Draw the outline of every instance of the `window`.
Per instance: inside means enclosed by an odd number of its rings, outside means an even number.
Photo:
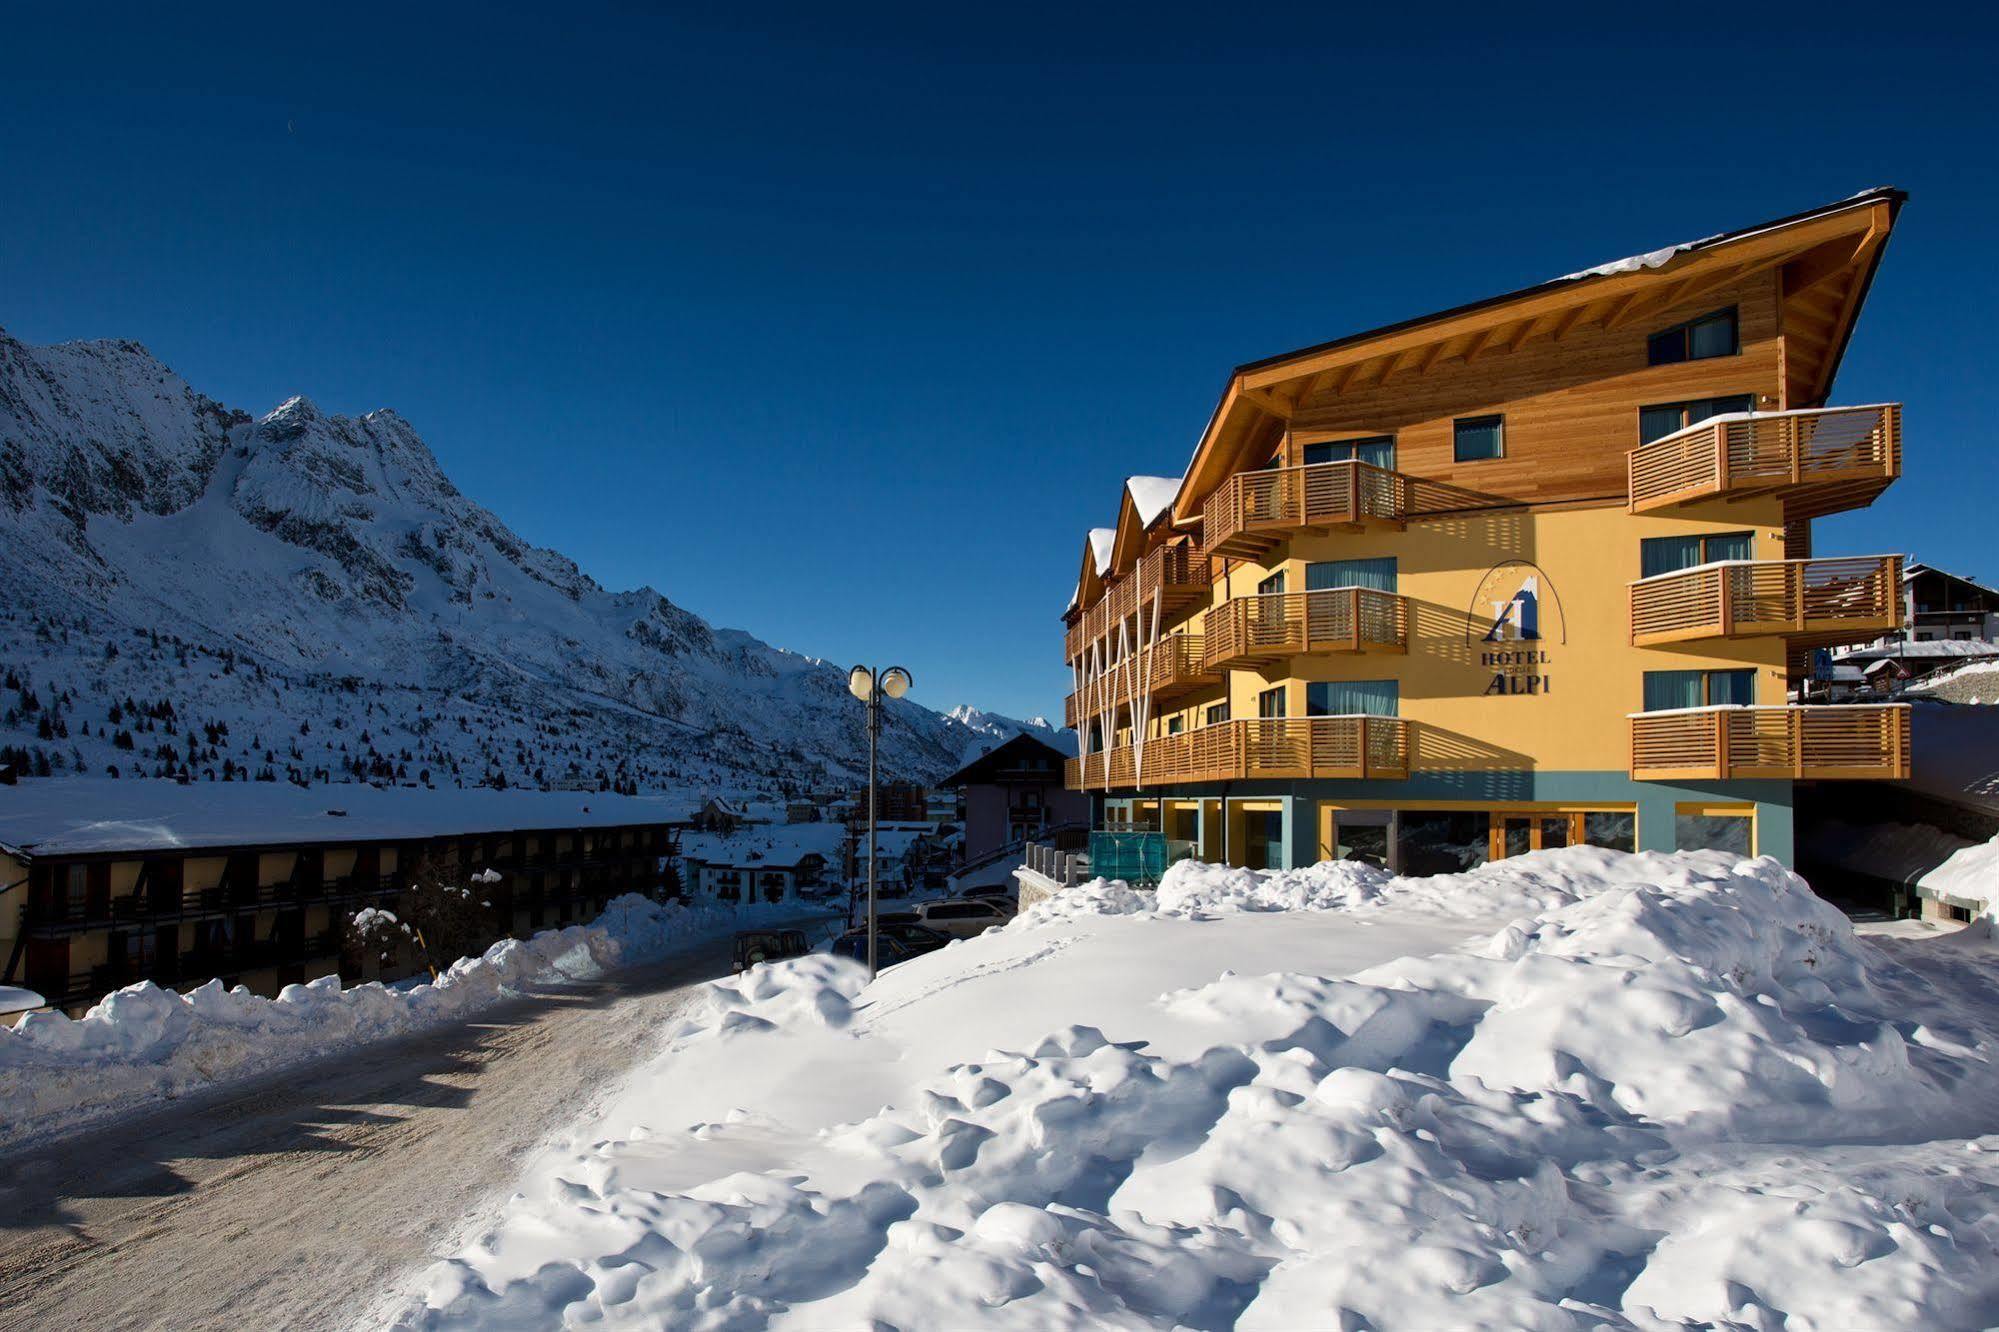
[[[1262,692],[1258,696],[1258,717],[1268,719],[1283,718],[1287,715],[1286,698],[1286,690],[1282,685]]]
[[[1586,845],[1629,852],[1635,851],[1635,815],[1627,812],[1598,811],[1585,813],[1583,817],[1583,840]]]
[[[1177,735],[1183,732],[1185,720],[1183,716],[1176,714],[1168,719],[1166,730],[1167,735]]]
[[[1204,725],[1214,725],[1227,722],[1230,718],[1229,704],[1225,701],[1208,705],[1205,711]]]
[[[1752,557],[1753,534],[1749,532],[1651,538],[1641,539],[1641,575],[1648,577],[1724,560],[1747,560]]]
[[[1651,335],[1648,339],[1648,364],[1653,365],[1675,364],[1687,361],[1734,355],[1740,351],[1737,307],[1728,307]]]
[[[1308,590],[1360,587],[1393,593],[1397,590],[1397,560],[1393,557],[1341,560],[1308,564],[1306,568],[1306,586]]]
[[[1745,857],[1752,854],[1753,836],[1753,819],[1748,812],[1692,811],[1682,808],[1675,817],[1675,849],[1680,851],[1717,850]]]
[[[1651,405],[1640,408],[1640,443],[1647,444],[1714,416],[1753,411],[1755,403],[1754,396],[1745,394]]]
[[[1486,416],[1457,419],[1454,423],[1454,460],[1458,462],[1498,459],[1504,457],[1503,426],[1503,415]]]
[[[1704,670],[1648,671],[1643,676],[1644,710],[1648,712],[1697,707],[1753,704],[1756,671],[1752,668],[1733,670]]]
[[[1306,686],[1307,716],[1339,716],[1362,715],[1393,717],[1399,715],[1399,680],[1389,679],[1365,681],[1310,682]]]
[[[1390,470],[1394,468],[1394,438],[1391,434],[1356,439],[1307,443],[1303,448],[1303,460],[1306,465],[1344,461],[1357,461]]]
[[[1286,590],[1286,573],[1283,569],[1261,580],[1257,585],[1257,595],[1283,594]]]
[[[1465,871],[1485,863],[1489,852],[1489,816],[1484,811],[1431,811],[1409,810],[1398,813],[1395,824],[1400,872],[1411,877]]]

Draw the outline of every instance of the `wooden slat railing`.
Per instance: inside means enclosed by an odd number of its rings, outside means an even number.
[[[1234,665],[1314,652],[1406,651],[1409,616],[1406,599],[1397,594],[1362,588],[1339,588],[1296,593],[1275,593],[1233,598],[1210,609],[1203,620],[1206,670],[1215,671]]]
[[[1737,778],[1840,779],[1906,779],[1910,772],[1910,708],[1899,705],[1871,705],[1702,708],[1631,716],[1631,776],[1643,780],[1725,780]]]
[[[1900,474],[1900,404],[1728,415],[1701,422],[1632,451],[1628,455],[1629,508],[1635,513],[1717,494],[1796,491],[1817,486],[1883,485]]]
[[[1379,521],[1398,522],[1423,515],[1460,511],[1504,502],[1496,498],[1428,479],[1411,476],[1355,460],[1279,468],[1267,468],[1235,474],[1208,496],[1203,507],[1203,548],[1208,555],[1253,556],[1283,538],[1290,530]]]
[[[1401,779],[1409,772],[1408,724],[1398,717],[1344,716],[1296,719],[1264,718],[1232,721],[1146,741],[1142,758],[1129,745],[1067,761],[1065,780],[1071,789],[1108,789],[1142,784],[1146,787],[1208,781],[1303,778]]]
[[[1081,706],[1075,693],[1065,699],[1065,724],[1074,729],[1085,707],[1094,706],[1116,707],[1129,703],[1148,688],[1155,702],[1178,695],[1191,689],[1221,683],[1221,673],[1204,668],[1204,636],[1197,633],[1171,633],[1155,644],[1134,654],[1137,663],[1128,670],[1118,663],[1104,672],[1108,679],[1096,688],[1086,687]]]
[[[1110,635],[1116,626],[1142,609],[1150,609],[1157,601],[1165,613],[1172,613],[1206,597],[1211,583],[1211,563],[1193,544],[1183,543],[1158,548],[1138,561],[1130,573],[1115,580],[1092,607],[1087,608],[1065,634],[1065,660],[1073,661],[1082,656],[1092,642]]]
[[[1755,635],[1868,636],[1898,628],[1902,622],[1901,557],[1887,555],[1848,558],[1717,563],[1638,580],[1629,585],[1631,642],[1636,646],[1696,639]]]

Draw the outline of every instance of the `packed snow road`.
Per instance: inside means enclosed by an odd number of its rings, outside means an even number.
[[[544,1139],[569,1127],[656,1047],[702,982],[728,971],[729,940],[702,943],[672,960],[553,987],[487,1007],[470,1020],[364,1046],[141,1112],[53,1143],[20,1144],[0,1152],[0,1328],[320,1328],[345,1326],[366,1315],[368,1303],[477,1221],[513,1188],[524,1161]]]

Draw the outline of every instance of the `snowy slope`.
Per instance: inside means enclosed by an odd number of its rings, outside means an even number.
[[[544,784],[608,779],[642,787],[714,782],[750,787],[855,772],[865,743],[843,669],[707,623],[650,588],[607,592],[559,552],[532,547],[455,487],[409,423],[387,409],[348,419],[296,396],[259,420],[203,397],[134,342],[90,342],[31,348],[0,332],[0,640],[0,658],[16,678],[0,743],[41,747],[57,771],[176,772],[192,748],[254,772],[312,779],[429,768],[439,781]],[[883,761],[892,775],[929,779],[951,770],[991,732],[904,702],[893,705]],[[170,761],[134,733],[135,748],[116,753],[113,703],[172,704]],[[51,703],[63,727],[43,727]]]

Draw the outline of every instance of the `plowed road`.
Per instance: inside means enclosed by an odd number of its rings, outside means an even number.
[[[55,1142],[0,1150],[0,1329],[232,1328],[259,1332],[375,1324],[387,1308],[381,1301],[507,1196],[535,1147],[564,1131],[676,1025],[698,982],[727,973],[726,939],[677,959],[493,1005],[468,1022],[365,1046],[123,1118]]]

